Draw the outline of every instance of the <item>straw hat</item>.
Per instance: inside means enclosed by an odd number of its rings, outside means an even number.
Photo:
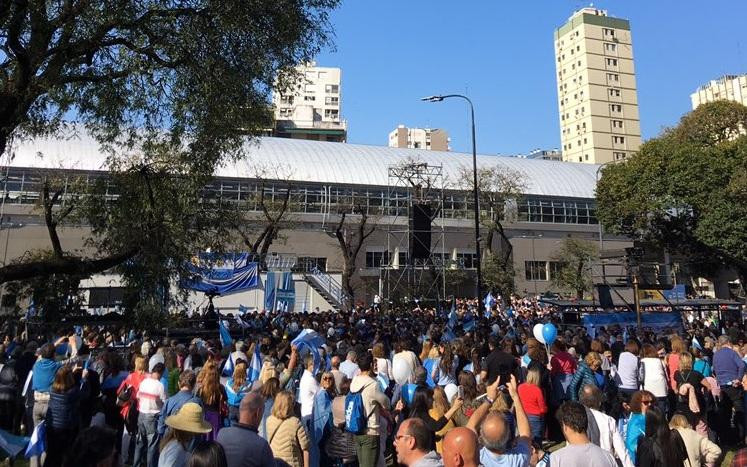
[[[188,402],[183,405],[177,414],[167,417],[165,421],[166,425],[178,430],[194,433],[207,433],[213,430],[212,425],[205,421],[202,407],[193,402]]]

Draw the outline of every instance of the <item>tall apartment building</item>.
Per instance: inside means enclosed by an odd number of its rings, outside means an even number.
[[[747,105],[747,74],[741,75],[726,75],[720,78],[711,81],[698,88],[691,96],[692,110],[703,104],[720,100],[728,100]]]
[[[641,136],[630,25],[628,20],[608,16],[606,11],[593,8],[583,8],[573,14],[565,24],[554,31],[562,151],[563,161],[599,164],[626,158],[637,151],[641,143]]]
[[[278,137],[337,142],[345,142],[347,135],[347,124],[341,115],[342,102],[341,91],[341,69],[332,67],[318,67],[313,63],[298,66],[298,80],[292,88],[287,90],[274,90],[273,95],[273,102],[275,110],[275,124],[272,134]]]
[[[389,147],[432,150],[437,151],[450,151],[449,145],[450,139],[447,132],[441,129],[417,128],[409,128],[404,125],[398,125],[398,127],[389,133]]]
[[[517,157],[527,159],[541,160],[562,161],[562,152],[557,149],[541,149],[537,148],[537,149],[532,150],[527,154],[518,155]]]

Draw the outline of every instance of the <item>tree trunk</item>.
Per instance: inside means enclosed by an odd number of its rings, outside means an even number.
[[[583,271],[584,265],[583,261],[579,261],[577,266],[576,275],[577,285],[576,296],[577,300],[583,300],[583,295],[585,291],[585,287],[583,287],[584,282]]]

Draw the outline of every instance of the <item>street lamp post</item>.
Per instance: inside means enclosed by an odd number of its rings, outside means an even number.
[[[449,98],[459,98],[464,100],[469,104],[471,115],[472,158],[473,160],[473,185],[474,207],[475,231],[475,245],[476,259],[475,263],[477,276],[475,290],[478,306],[481,300],[481,284],[482,280],[481,265],[480,234],[479,197],[479,193],[477,171],[475,126],[474,107],[472,102],[468,97],[458,94],[449,94],[447,95],[435,95],[421,98],[422,101],[431,102],[439,102]]]

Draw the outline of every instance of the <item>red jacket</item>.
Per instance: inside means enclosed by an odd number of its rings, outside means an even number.
[[[117,395],[128,386],[133,386],[132,400],[136,399],[140,384],[148,375],[145,373],[131,372],[127,377],[120,385],[117,391]],[[120,413],[126,421],[130,408],[130,404],[126,404],[121,408]]]

